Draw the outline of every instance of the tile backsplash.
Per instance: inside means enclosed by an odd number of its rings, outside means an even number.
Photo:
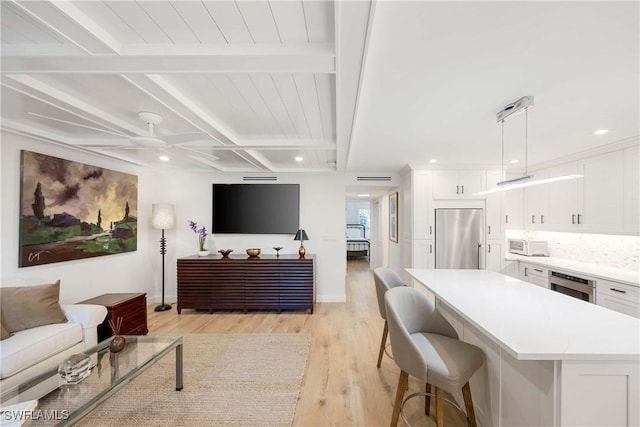
[[[606,235],[574,233],[548,232],[516,230],[508,230],[506,238],[529,238],[539,240],[547,240],[549,245],[549,256],[623,269],[638,271],[640,267],[640,236]]]

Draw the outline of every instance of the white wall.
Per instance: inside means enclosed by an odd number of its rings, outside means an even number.
[[[338,174],[321,174],[313,175],[291,174],[279,174],[278,183],[300,183],[300,225],[307,233],[310,240],[303,242],[308,254],[316,254],[316,302],[346,302],[345,284],[346,270],[345,238],[344,234],[345,220],[344,206],[345,200],[344,178]],[[153,202],[163,202],[172,203],[176,206],[177,228],[167,232],[168,245],[175,247],[175,252],[167,255],[172,260],[171,271],[167,273],[170,278],[166,291],[170,298],[175,299],[176,290],[175,277],[175,258],[193,255],[198,251],[197,238],[186,222],[191,220],[210,229],[212,212],[212,203],[211,196],[213,183],[241,183],[242,175],[208,173],[184,173],[174,176],[157,174],[153,183],[163,190],[163,197]],[[299,242],[293,240],[293,235],[243,235],[227,234],[214,236],[208,240],[208,248],[213,251],[220,249],[233,249],[235,254],[243,254],[247,248],[259,247],[263,254],[274,253],[272,246],[282,246],[281,254],[297,254]]]
[[[212,182],[240,182],[241,175],[152,170],[15,135],[2,133],[1,154],[0,192],[2,199],[0,214],[0,254],[0,286],[33,285],[61,280],[61,301],[67,304],[105,293],[130,292],[148,292],[148,301],[159,301],[161,293],[161,256],[159,252],[160,231],[150,228],[151,204],[156,203],[171,203],[176,206],[177,228],[165,232],[167,241],[165,293],[167,301],[175,301],[176,289],[176,258],[194,254],[197,250],[197,238],[187,225],[189,219],[210,229]],[[22,149],[138,175],[138,248],[135,252],[22,268],[18,268],[20,153]],[[305,242],[307,253],[316,255],[316,301],[321,302],[342,302],[346,300],[345,288],[346,266],[344,227],[345,223],[345,189],[344,176],[337,174],[304,175],[293,174],[279,176],[279,183],[300,183],[300,212],[301,224],[311,239]],[[273,235],[253,235],[233,236],[213,236],[211,249],[232,248],[237,254],[250,247],[261,247],[264,253],[272,253],[272,246],[283,246],[281,253],[297,253],[299,242],[293,240],[293,236]]]

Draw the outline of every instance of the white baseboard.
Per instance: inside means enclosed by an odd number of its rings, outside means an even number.
[[[316,302],[323,303],[346,303],[346,294],[334,294],[332,295],[317,295],[316,298]]]

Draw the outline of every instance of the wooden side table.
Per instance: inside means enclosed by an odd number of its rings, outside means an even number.
[[[113,293],[111,294],[104,294],[81,302],[78,304],[89,304],[102,305],[107,308],[108,313],[103,323],[98,326],[98,342],[103,341],[113,335],[109,323],[109,319],[114,319],[114,323],[118,318],[123,317],[120,334],[125,335],[145,335],[148,333],[147,322],[147,312],[146,293]]]

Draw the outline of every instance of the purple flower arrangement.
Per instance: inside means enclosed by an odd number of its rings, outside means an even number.
[[[189,220],[189,226],[198,236],[199,246],[199,250],[201,251],[205,251],[205,245],[206,239],[208,234],[205,227],[198,228],[197,223]]]

